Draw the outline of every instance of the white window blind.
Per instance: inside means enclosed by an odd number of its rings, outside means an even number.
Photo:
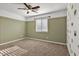
[[[37,19],[36,22],[36,32],[48,32],[48,19],[47,18],[43,18],[41,19]]]

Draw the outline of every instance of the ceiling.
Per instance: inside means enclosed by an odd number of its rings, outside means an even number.
[[[66,5],[68,4],[62,3],[28,3],[33,6],[38,6],[36,5],[40,6],[39,11],[38,9],[38,13],[35,13],[30,11],[29,15],[28,13],[27,15],[27,10],[20,10],[16,8],[24,8],[26,6],[22,3],[0,3],[0,9],[5,10],[9,12],[16,13],[22,16],[27,17],[37,15],[46,13],[51,12],[58,11],[59,10],[66,9]]]

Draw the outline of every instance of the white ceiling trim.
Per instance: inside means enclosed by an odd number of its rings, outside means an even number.
[[[65,9],[61,10],[59,10],[54,12],[42,14],[30,17],[28,17],[26,21],[34,21],[35,18],[38,18],[51,16],[51,18],[62,17],[67,16],[67,10]]]
[[[0,16],[11,18],[16,20],[25,21],[26,21],[26,18],[20,15],[13,13],[3,10],[0,10]]]

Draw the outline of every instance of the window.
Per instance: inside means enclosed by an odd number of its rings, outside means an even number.
[[[37,19],[36,22],[36,32],[48,32],[48,19],[47,18],[43,18],[41,19]]]

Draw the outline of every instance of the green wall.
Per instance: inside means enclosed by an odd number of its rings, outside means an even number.
[[[10,18],[0,16],[0,43],[2,43],[14,40],[21,38],[25,36],[29,37],[38,38],[46,40],[54,41],[58,42],[62,42],[65,43],[66,41],[66,17],[53,18],[48,20],[48,32],[40,32],[40,33],[35,31],[35,21],[25,21],[27,22],[12,19]]]
[[[28,37],[39,38],[46,40],[48,40],[52,41],[65,43],[66,41],[66,17],[61,17],[57,18],[53,18],[48,20],[48,32],[46,33],[47,32],[43,32],[39,33],[35,31],[35,21],[31,21],[27,22],[27,34],[26,34]]]
[[[25,22],[23,21],[16,20],[9,18],[0,16],[0,43],[2,43],[14,40],[21,38],[24,36],[25,36]]]
[[[66,17],[60,17],[62,18],[58,18],[50,19],[49,22],[49,35],[48,33],[49,40],[53,40],[54,41],[66,43]]]

